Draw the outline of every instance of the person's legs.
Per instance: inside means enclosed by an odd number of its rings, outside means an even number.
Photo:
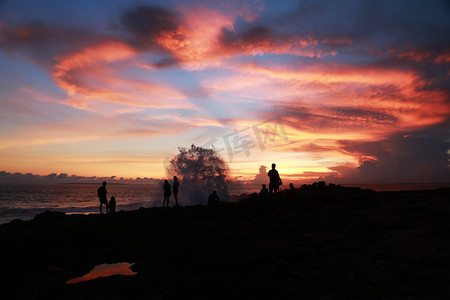
[[[272,194],[273,193],[275,188],[273,183],[269,183],[269,194]]]

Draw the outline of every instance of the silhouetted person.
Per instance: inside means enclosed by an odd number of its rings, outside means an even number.
[[[111,213],[115,213],[116,207],[116,201],[114,196],[112,196],[109,203],[109,211],[110,215]]]
[[[102,204],[105,204],[106,208],[106,212],[107,214],[109,210],[107,198],[106,182],[105,181],[101,184],[103,185],[97,190],[98,198],[99,196],[100,205],[99,210],[100,208],[100,213],[103,214],[102,209]]]
[[[175,206],[178,206],[178,198],[177,200],[178,191],[180,184],[178,179],[177,176],[174,176],[173,181],[173,191],[175,202]]]
[[[262,187],[259,193],[259,198],[262,200],[266,200],[269,194],[269,192],[266,186],[266,184],[262,184]]]
[[[285,190],[285,191],[287,194],[287,198],[290,199],[294,199],[296,195],[296,191],[292,182],[291,184],[290,182],[289,186],[289,190]]]
[[[218,201],[219,203],[219,198],[216,191],[214,190],[210,196],[208,198],[208,206],[215,207],[215,205],[216,205]]]
[[[268,172],[268,176],[270,180],[269,183],[269,194],[275,193],[279,192],[279,186],[283,184],[282,183],[281,179],[277,170],[275,169],[276,165],[274,162],[272,165],[272,169]]]
[[[169,207],[169,199],[171,195],[171,186],[168,181],[169,180],[165,180],[165,182],[163,186],[164,191],[164,195],[163,208],[165,204]]]

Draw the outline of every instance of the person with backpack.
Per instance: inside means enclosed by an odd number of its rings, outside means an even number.
[[[97,189],[97,193],[99,198],[100,204],[100,208],[99,206],[100,212],[100,214],[103,214],[102,209],[102,205],[105,204],[106,208],[106,213],[108,213],[109,209],[107,197],[106,194],[107,196],[106,184],[108,184],[104,181],[103,180],[102,186]]]
[[[279,186],[282,185],[282,182],[279,174],[277,170],[275,169],[276,165],[274,162],[272,165],[272,169],[268,172],[269,182],[269,194],[272,195],[272,193],[276,193],[279,192]]]

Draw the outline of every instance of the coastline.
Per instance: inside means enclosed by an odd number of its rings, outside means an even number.
[[[11,292],[19,298],[110,299],[144,298],[149,299],[200,299],[259,298],[263,299],[286,298],[343,298],[396,299],[443,298],[450,296],[449,280],[450,246],[450,189],[391,192],[379,192],[354,188],[341,188],[317,187],[301,192],[297,188],[295,196],[266,201],[261,201],[252,196],[237,202],[221,203],[215,208],[200,205],[170,208],[143,208],[132,211],[121,211],[113,215],[68,215],[56,212],[48,212],[38,215],[31,221],[14,221],[0,226],[0,238],[5,246],[0,249],[7,277],[3,283],[5,292]],[[129,261],[136,276],[115,276],[100,278],[68,286],[65,281],[86,274],[96,265]]]
[[[15,185],[0,185],[0,224],[8,223],[14,219],[29,220],[33,219],[36,215],[44,212],[48,210],[53,211],[61,211],[67,214],[76,213],[84,214],[98,212],[98,199],[95,192],[98,185],[92,184],[47,184],[31,185],[27,184]],[[137,209],[141,207],[156,207],[162,205],[162,195],[159,186],[157,188],[151,185],[139,184],[112,184],[109,192],[117,198],[118,202],[118,206],[117,210],[124,210],[128,211]],[[397,183],[393,184],[342,185],[344,187],[360,187],[363,189],[371,189],[377,191],[418,190],[444,188],[450,188],[450,183],[402,184]],[[230,196],[229,201],[233,202],[246,197],[255,192],[259,192],[261,186],[257,184],[240,185],[230,185],[229,190]],[[184,198],[185,195],[181,189],[181,194],[180,204],[184,206],[196,204],[201,201],[192,201]],[[282,189],[288,188],[286,184]],[[173,200],[171,204],[173,207]],[[293,184],[298,187],[299,185]]]

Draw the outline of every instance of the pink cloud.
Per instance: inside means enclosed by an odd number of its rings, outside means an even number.
[[[180,101],[188,98],[174,87],[167,84],[157,84],[141,80],[122,78],[120,71],[127,68],[128,62],[136,56],[137,52],[127,44],[116,41],[106,41],[57,58],[57,62],[53,67],[52,76],[57,84],[68,93],[71,98],[65,103],[80,108],[88,107],[90,100],[111,102],[130,106],[164,108],[195,108],[192,104],[186,101]],[[74,96],[80,96],[85,99],[74,99]]]

